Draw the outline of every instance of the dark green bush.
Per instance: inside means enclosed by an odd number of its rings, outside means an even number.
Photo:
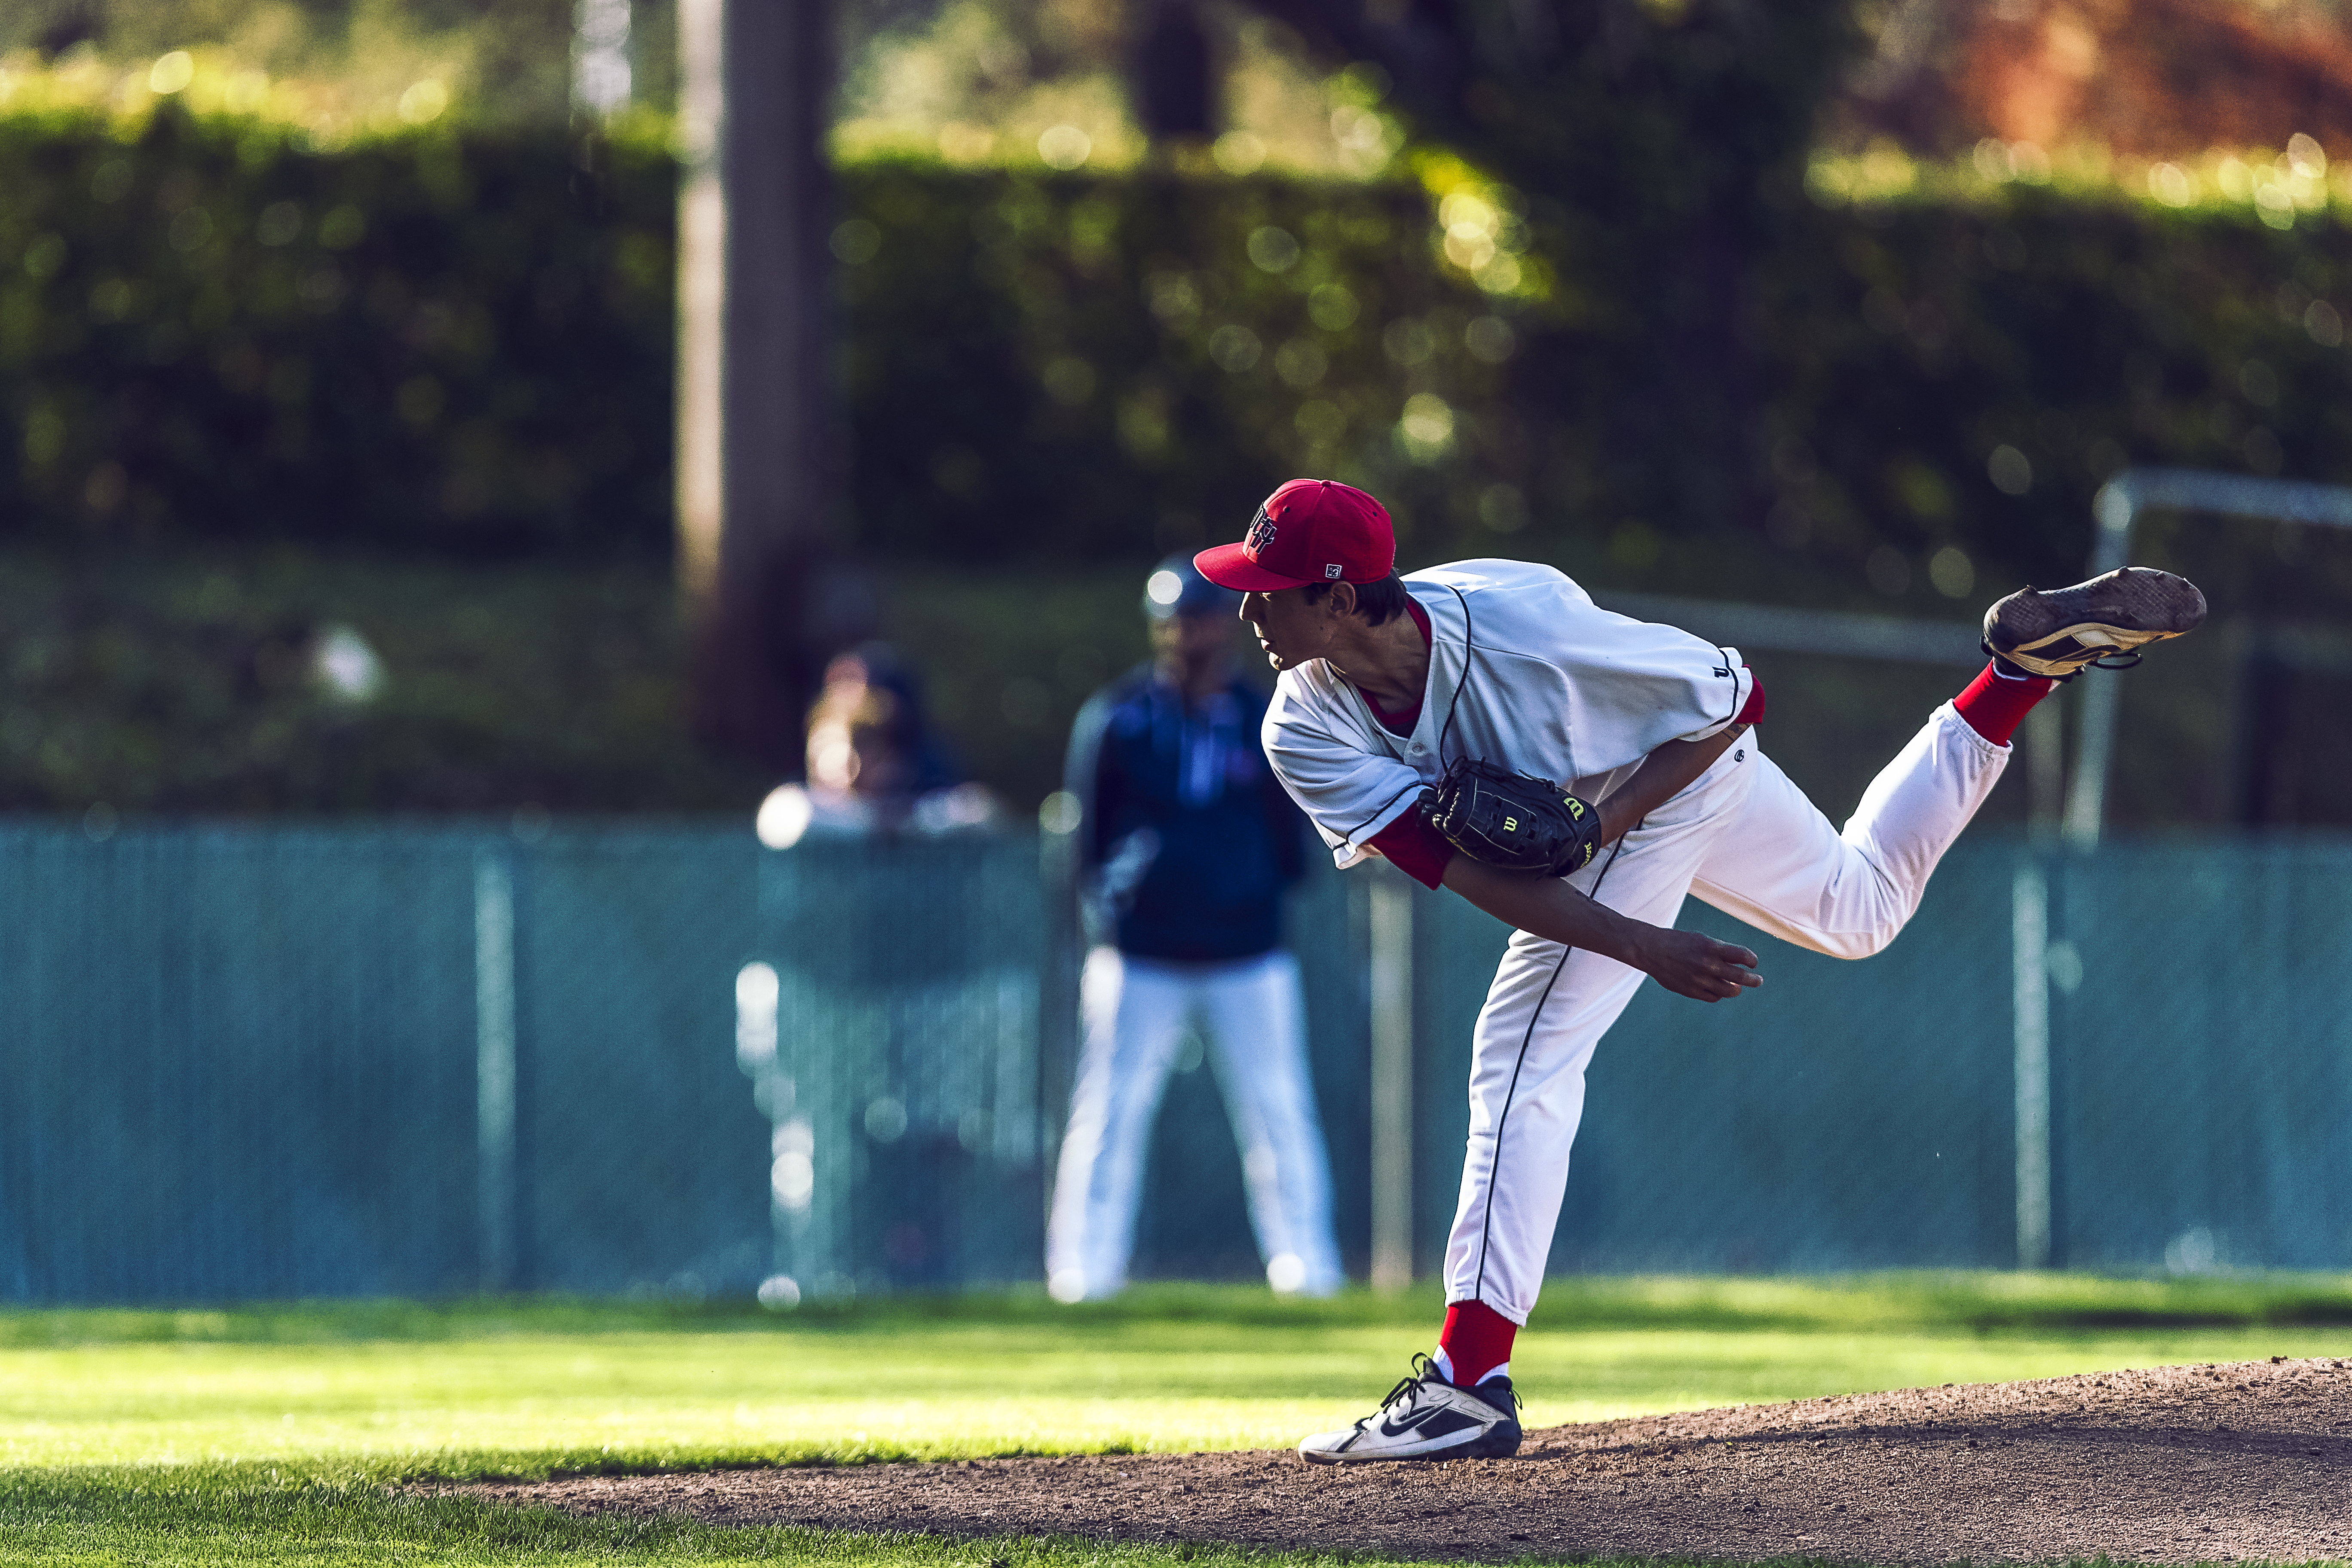
[[[0,121],[0,399],[20,441],[0,470],[0,513],[18,537],[331,541],[467,554],[667,542],[671,167],[656,151],[604,146],[588,174],[561,134],[416,135],[314,157],[277,126],[195,120],[167,109],[124,145],[101,118],[74,114]]]
[[[1824,208],[1791,192],[1737,268],[1738,342],[1706,341],[1664,304],[1635,308],[1607,216],[1520,199],[1536,289],[1488,297],[1442,259],[1428,199],[1415,188],[975,175],[909,167],[859,167],[845,174],[849,209],[873,230],[851,237],[847,277],[856,529],[867,548],[893,559],[1112,558],[1231,536],[1273,481],[1303,471],[1364,482],[1396,506],[1410,563],[1495,552],[1539,554],[1589,578],[1729,596],[1980,603],[1986,588],[2078,575],[2097,484],[2124,463],[2179,463],[2352,482],[2352,271],[2329,214],[2305,212],[2287,234],[2226,209],[2191,213],[2009,184],[1973,198]],[[2352,551],[2324,547],[2250,586],[2271,610],[2337,606],[2352,584]],[[1413,450],[1399,426],[1415,395],[1437,399],[1452,439]],[[1271,225],[1298,242],[1299,260],[1278,273],[1252,264],[1250,237]],[[1242,328],[1262,346],[1254,362],[1219,365],[1217,335]],[[1275,368],[1285,348],[1328,366],[1309,386]],[[1315,310],[1337,288],[1353,300],[1351,322]],[[1689,361],[1664,377],[1649,362],[1664,353]]]
[[[2162,460],[2352,480],[2343,326],[2352,304],[2341,226],[2324,210],[2277,234],[2250,216],[2002,185],[1972,197],[1822,208],[1791,190],[1722,262],[1738,300],[1736,342],[1691,326],[1717,317],[1632,286],[1618,217],[1506,195],[1529,286],[1491,296],[1444,259],[1429,199],[1418,186],[978,173],[871,163],[842,172],[842,268],[855,543],[884,561],[1115,563],[1231,534],[1273,482],[1302,470],[1359,479],[1395,503],[1412,563],[1501,551],[1556,557],[1584,576],[1729,595],[1944,601],[1929,584],[1936,552],[1955,548],[1987,585],[2071,575],[2086,545],[2089,496],[2117,464]],[[163,111],[129,144],[97,116],[0,120],[0,405],[16,439],[0,465],[0,526],[18,539],[283,540],[464,554],[665,551],[669,536],[672,169],[656,146],[428,131],[324,157],[299,151],[278,131]],[[2323,551],[2270,585],[2281,605],[2352,586],[2352,560]],[[2021,494],[1997,488],[1988,464],[2007,447],[2032,470]]]
[[[961,175],[909,167],[867,167],[848,174],[853,209],[877,230],[873,258],[847,269],[856,526],[875,549],[933,559],[1111,558],[1237,535],[1263,493],[1295,472],[1335,473],[1371,486],[1395,504],[1411,542],[1434,546],[1465,464],[1412,461],[1394,434],[1409,395],[1436,395],[1430,417],[1504,406],[1505,375],[1466,351],[1466,325],[1494,312],[1476,289],[1433,260],[1428,199],[1412,186],[1308,188],[1266,181],[1202,183],[1151,174],[1121,180]],[[1402,367],[1382,350],[1390,328],[1412,335]]]
[[[1852,564],[1887,546],[1921,563],[1943,542],[1958,544],[2000,580],[2064,581],[2078,574],[2090,541],[2090,500],[2105,477],[2123,463],[2171,464],[2352,482],[2352,356],[2345,346],[2352,294],[2342,227],[2325,214],[2303,214],[2292,233],[2275,233],[2239,212],[2174,213],[2147,204],[2075,200],[2013,185],[1982,205],[1908,204],[1874,209],[1799,210],[1752,270],[1751,353],[1762,377],[1753,462],[1768,504],[1787,509],[1755,520],[1812,562]],[[2271,610],[2340,608],[2352,582],[2352,552],[2324,550],[2299,573],[2272,573],[2259,595]],[[1993,452],[2007,446],[2025,458],[2031,483],[2022,495],[2003,493],[1989,473]]]

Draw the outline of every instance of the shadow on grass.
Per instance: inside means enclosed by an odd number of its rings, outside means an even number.
[[[1443,1303],[1442,1289],[1429,1283],[1384,1295],[1358,1289],[1318,1301],[1282,1300],[1248,1285],[1146,1284],[1110,1302],[1057,1305],[1037,1287],[814,1302],[777,1313],[746,1300],[628,1300],[548,1296],[204,1305],[167,1308],[59,1308],[0,1310],[0,1349],[158,1342],[303,1343],[372,1341],[422,1342],[536,1335],[738,1333],[867,1337],[914,1328],[1043,1329],[1080,1336],[1142,1324],[1198,1323],[1286,1330],[1427,1326]],[[1972,1332],[2161,1331],[2352,1324],[2352,1276],[2300,1274],[2170,1279],[1990,1273],[1890,1273],[1805,1278],[1562,1277],[1550,1279],[1528,1331],[1952,1331]]]

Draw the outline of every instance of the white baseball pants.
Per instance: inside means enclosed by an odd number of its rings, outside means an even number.
[[[1840,958],[1864,958],[1887,946],[1916,910],[1932,870],[2000,778],[2011,752],[1982,738],[1946,703],[1875,778],[1841,834],[1757,747],[1753,731],[1570,882],[1612,909],[1654,925],[1672,926],[1686,893],[1785,941]],[[1585,1070],[1596,1046],[1647,976],[1612,960],[1514,931],[1475,1029],[1466,1159],[1444,1266],[1448,1301],[1479,1300],[1515,1322],[1525,1323],[1538,1292],[1564,1194],[1571,1145],[1583,1109]]]
[[[1107,1297],[1125,1287],[1149,1138],[1187,1023],[1203,1029],[1242,1161],[1249,1215],[1271,1286],[1285,1293],[1328,1295],[1344,1282],[1331,1226],[1328,1160],[1306,1060],[1301,990],[1296,961],[1281,952],[1239,961],[1194,963],[1137,958],[1105,946],[1089,953],[1081,982],[1085,1032],[1070,1119],[1060,1154],[1047,1236],[1048,1289],[1063,1301]]]

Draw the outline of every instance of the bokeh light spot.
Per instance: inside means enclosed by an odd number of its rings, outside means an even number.
[[[1040,135],[1037,143],[1039,158],[1052,168],[1066,171],[1076,170],[1087,163],[1092,152],[1092,139],[1076,126],[1065,123],[1050,127]]]
[[[2021,497],[2030,491],[2033,479],[2032,466],[2025,455],[2013,446],[2004,444],[1995,447],[1988,460],[1988,476],[1994,487],[2005,494]]]
[[[194,64],[192,55],[183,49],[163,54],[154,61],[149,72],[148,82],[151,90],[160,95],[173,95],[188,87],[194,78]]]

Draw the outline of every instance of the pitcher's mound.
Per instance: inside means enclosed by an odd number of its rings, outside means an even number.
[[[1378,1551],[1406,1556],[1494,1561],[1531,1554],[1758,1559],[1790,1555],[1894,1563],[2039,1562],[2100,1555],[2159,1563],[2352,1558],[2352,1361],[2318,1360],[2200,1366],[1828,1398],[1534,1431],[1514,1460],[1311,1468],[1288,1454],[1226,1453],[785,1468],[467,1488],[478,1494],[582,1512],[682,1512],[709,1522],[982,1536],[1012,1534]]]

